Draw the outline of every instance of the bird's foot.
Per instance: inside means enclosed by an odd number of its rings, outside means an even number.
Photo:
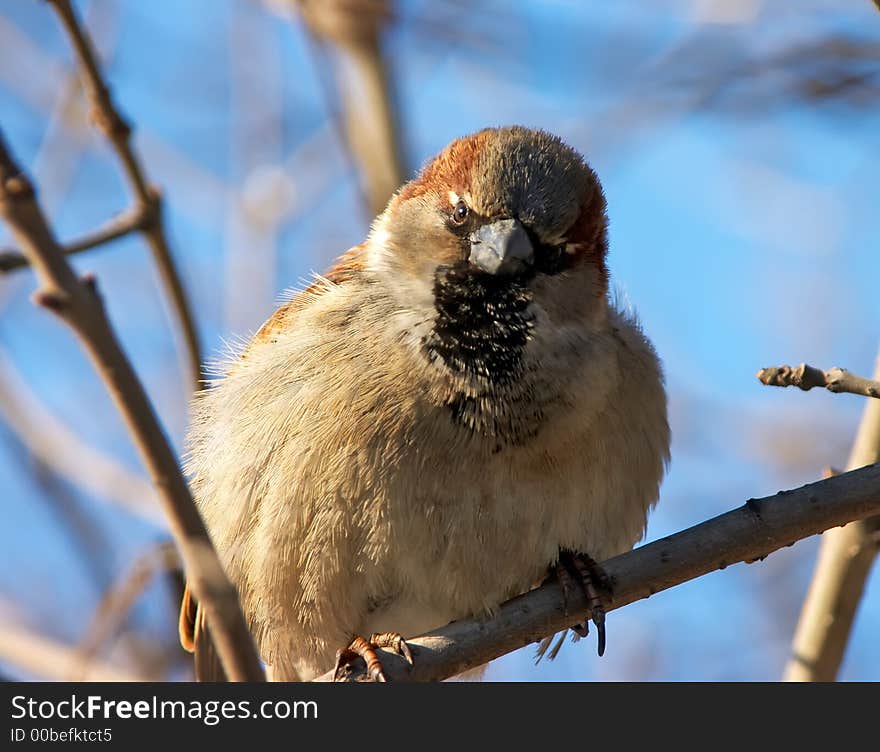
[[[413,664],[412,654],[409,647],[400,634],[391,632],[373,633],[370,637],[369,641],[359,636],[355,636],[347,647],[337,652],[333,681],[343,681],[346,670],[351,662],[361,657],[366,664],[367,674],[371,681],[378,682],[388,682],[376,650],[382,648],[386,648],[401,656],[411,665]]]
[[[602,590],[606,595],[611,591],[610,579],[603,569],[588,555],[561,549],[558,562],[555,567],[555,573],[562,589],[566,615],[569,596],[576,582],[586,597],[591,613],[591,619],[596,627],[598,640],[598,653],[600,657],[604,654],[606,642],[605,625],[605,609],[602,599]],[[588,621],[571,626],[573,631],[581,637],[587,637],[589,630]]]

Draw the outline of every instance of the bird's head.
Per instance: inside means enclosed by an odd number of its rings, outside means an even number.
[[[607,286],[605,199],[597,177],[578,153],[552,134],[520,127],[487,129],[452,142],[395,195],[374,225],[366,264],[382,276],[400,306],[433,325],[425,343],[450,366],[496,380],[508,379],[520,364],[522,351],[538,327],[595,326],[604,315]]]

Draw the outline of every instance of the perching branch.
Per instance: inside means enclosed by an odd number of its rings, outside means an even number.
[[[613,597],[606,607],[610,611],[733,564],[760,560],[778,549],[835,526],[880,513],[880,463],[765,498],[748,500],[742,507],[604,562],[602,566],[611,579]],[[552,582],[502,604],[496,615],[484,621],[462,620],[407,641],[413,653],[414,666],[410,669],[403,659],[387,651],[382,654],[383,667],[390,681],[434,681],[449,678],[560,631],[589,615],[583,594],[571,592],[566,615],[561,588]],[[355,671],[347,679],[362,680],[365,674]],[[332,671],[318,680],[329,682]]]
[[[152,215],[154,205],[138,204],[118,215],[101,227],[63,246],[62,250],[67,255],[73,255],[111,242],[138,231],[142,231],[156,219]],[[25,255],[13,249],[2,249],[0,253],[0,275],[29,266]]]
[[[150,401],[114,334],[103,307],[94,278],[77,279],[36,202],[32,185],[15,164],[0,134],[0,215],[9,225],[16,241],[26,255],[40,282],[35,301],[55,314],[74,330],[108,390],[124,420],[161,500],[173,536],[180,550],[190,585],[206,612],[226,674],[233,680],[263,680],[264,674],[239,604],[236,591],[223,570],[169,443],[162,430]]]
[[[858,607],[873,564],[880,549],[880,516],[873,516],[827,532],[823,537],[814,573],[800,616],[784,678],[788,681],[832,681],[836,679],[844,656]],[[880,462],[880,401],[870,400],[866,405],[847,464],[849,470]],[[880,378],[880,358],[878,360],[874,378]]]
[[[782,387],[796,386],[805,391],[819,386],[835,393],[849,393],[876,398],[880,398],[880,382],[863,378],[837,367],[824,371],[803,363],[796,367],[785,365],[761,369],[755,376],[766,385]]]
[[[55,9],[74,49],[84,87],[90,100],[92,119],[108,139],[122,164],[125,175],[136,202],[133,212],[140,212],[143,217],[141,231],[149,246],[183,334],[193,386],[197,391],[201,386],[201,358],[199,341],[190,305],[171,254],[163,224],[161,192],[148,183],[142,166],[130,143],[131,127],[115,107],[110,90],[104,81],[90,39],[77,18],[69,0],[47,0]]]

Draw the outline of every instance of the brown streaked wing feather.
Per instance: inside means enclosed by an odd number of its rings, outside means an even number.
[[[245,356],[252,347],[267,343],[273,342],[279,333],[292,324],[297,313],[316,297],[326,291],[326,284],[321,280],[317,280],[278,308],[254,335],[242,355]],[[363,243],[352,248],[339,258],[334,265],[322,277],[326,280],[337,285],[343,284],[354,277],[356,273],[363,269],[366,243]]]
[[[182,646],[188,651],[194,653],[195,672],[197,681],[227,681],[213,643],[203,610],[199,606],[188,585],[184,591],[179,620],[179,633]],[[326,291],[326,281],[318,280],[278,308],[256,333],[240,356],[242,360],[253,347],[273,342],[279,333],[292,324],[295,317],[312,299]],[[324,280],[337,285],[343,284],[364,267],[365,244],[361,244],[348,250],[323,276]]]
[[[206,622],[204,610],[200,608],[188,585],[182,600],[179,621],[180,642],[187,651],[194,653],[195,674],[198,681],[227,681],[210,634],[210,630]],[[243,359],[254,346],[273,342],[279,333],[292,324],[296,314],[306,306],[310,300],[326,291],[326,284],[322,279],[317,281],[279,307],[251,339],[241,356]],[[323,276],[324,280],[337,285],[344,284],[363,268],[365,244],[361,244],[348,250]]]

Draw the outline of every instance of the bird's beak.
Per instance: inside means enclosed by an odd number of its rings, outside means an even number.
[[[470,262],[489,274],[498,275],[512,275],[526,270],[533,263],[534,253],[531,241],[523,225],[517,219],[503,219],[484,225],[470,235],[471,247]]]

